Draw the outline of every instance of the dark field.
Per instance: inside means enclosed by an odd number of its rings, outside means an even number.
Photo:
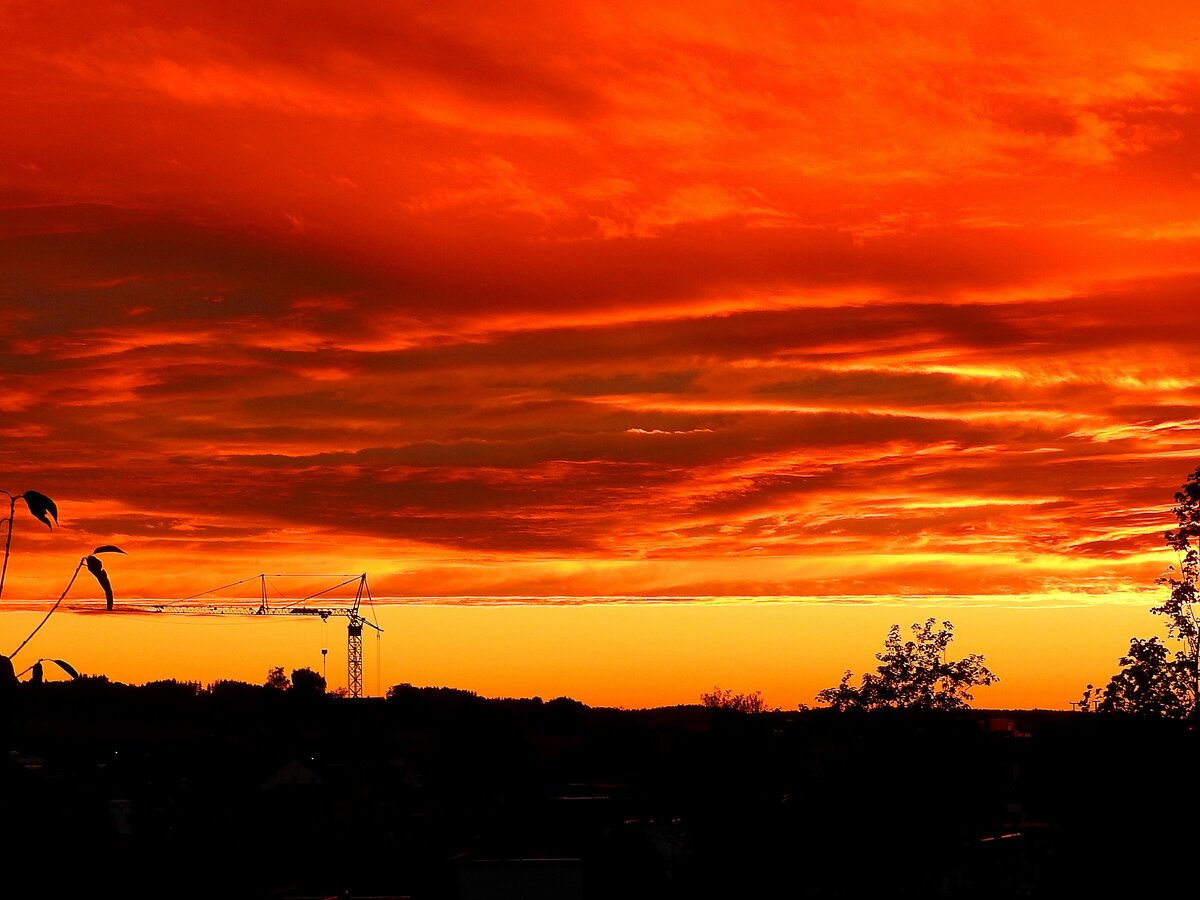
[[[3,780],[5,838],[4,897],[300,898],[305,897],[407,897],[417,900],[629,898],[1095,897],[1166,890],[1191,859],[1196,733],[1181,723],[1072,712],[1022,711],[854,715],[821,710],[747,714],[691,706],[631,712],[587,707],[570,700],[486,700],[462,691],[399,687],[389,699],[346,699],[232,684],[208,692],[172,683],[136,687],[84,679],[21,685],[5,701]]]

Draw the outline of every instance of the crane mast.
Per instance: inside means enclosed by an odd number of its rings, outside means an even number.
[[[366,573],[355,576],[290,576],[295,577],[341,577],[347,579],[297,602],[305,602],[357,581],[357,587],[352,607],[325,606],[321,607],[296,605],[270,606],[266,581],[270,577],[266,573],[255,576],[261,582],[258,607],[228,605],[160,605],[143,608],[149,611],[178,614],[264,616],[315,616],[326,622],[332,617],[347,618],[347,685],[349,696],[360,699],[363,689],[363,629],[368,626],[380,634],[384,630],[361,615],[360,606],[364,595],[370,598]],[[249,578],[223,587],[228,588],[253,580]]]

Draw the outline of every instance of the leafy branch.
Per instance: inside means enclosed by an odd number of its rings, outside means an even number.
[[[70,580],[58,599],[28,636],[6,657],[0,655],[0,679],[7,682],[16,681],[16,674],[11,661],[41,629],[67,596],[81,569],[86,568],[99,584],[105,595],[107,610],[113,610],[114,596],[109,577],[98,555],[105,553],[125,553],[118,546],[107,544],[95,548],[92,553],[80,559]],[[23,501],[30,514],[52,530],[58,523],[58,507],[54,500],[41,492],[30,490],[17,494],[1,489],[0,494],[9,498],[9,509],[4,522],[6,529],[4,543],[3,560],[0,564],[0,595],[2,595],[11,549],[17,501]],[[34,680],[41,681],[43,657],[24,671],[34,670]],[[59,659],[51,659],[75,679],[79,676],[70,665]]]
[[[95,549],[91,555],[81,558],[70,580],[58,599],[25,640],[9,655],[10,660],[20,652],[45,624],[66,597],[80,572],[85,566],[96,579],[105,592],[107,604],[107,609],[111,610],[113,606],[113,593],[109,579],[97,554],[108,552],[125,553],[121,549],[113,545],[104,545]]]
[[[0,565],[0,596],[2,596],[10,553],[17,500],[23,500],[30,513],[52,530],[53,525],[58,523],[58,507],[51,498],[37,491],[29,490],[16,495],[1,489],[0,494],[7,496],[10,501],[10,507],[5,522],[7,527],[4,548],[3,561]]]
[[[72,665],[61,659],[53,659],[41,658],[21,672],[17,676],[18,678],[23,675],[32,672],[31,679],[33,683],[41,683],[44,678],[44,671],[42,663],[48,661],[56,664],[74,680],[78,680],[80,676],[76,669]]]

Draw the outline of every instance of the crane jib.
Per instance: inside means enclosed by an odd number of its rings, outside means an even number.
[[[313,616],[325,621],[332,617],[343,617],[347,619],[347,658],[349,695],[356,698],[362,696],[362,636],[364,625],[381,634],[384,630],[358,612],[363,598],[371,600],[366,573],[354,576],[336,575],[272,575],[262,574],[189,597],[175,603],[144,606],[124,604],[124,608],[147,612],[200,615],[283,616]],[[342,579],[337,583],[309,595],[290,601],[290,605],[270,606],[268,600],[268,578]],[[190,601],[244,584],[257,579],[261,586],[257,606],[241,605],[189,604]],[[357,588],[350,607],[299,605],[320,597],[327,597],[331,592],[357,582]]]

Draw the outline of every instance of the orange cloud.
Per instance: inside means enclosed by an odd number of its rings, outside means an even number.
[[[8,597],[53,597],[66,559],[111,540],[129,551],[113,581],[136,593],[183,595],[275,565],[357,570],[369,564],[382,590],[408,598],[547,598],[821,597],[832,603],[964,597],[1039,607],[1143,602],[1158,571],[1171,494],[1195,462],[1197,364],[1190,342],[1197,284],[1200,76],[1192,44],[1196,12],[1174,3],[1129,10],[1091,5],[731,4],[329,4],[121,3],[57,9],[20,2],[6,5],[0,105],[0,453],[8,490],[39,489],[59,499],[65,523],[52,534],[19,527]]]

